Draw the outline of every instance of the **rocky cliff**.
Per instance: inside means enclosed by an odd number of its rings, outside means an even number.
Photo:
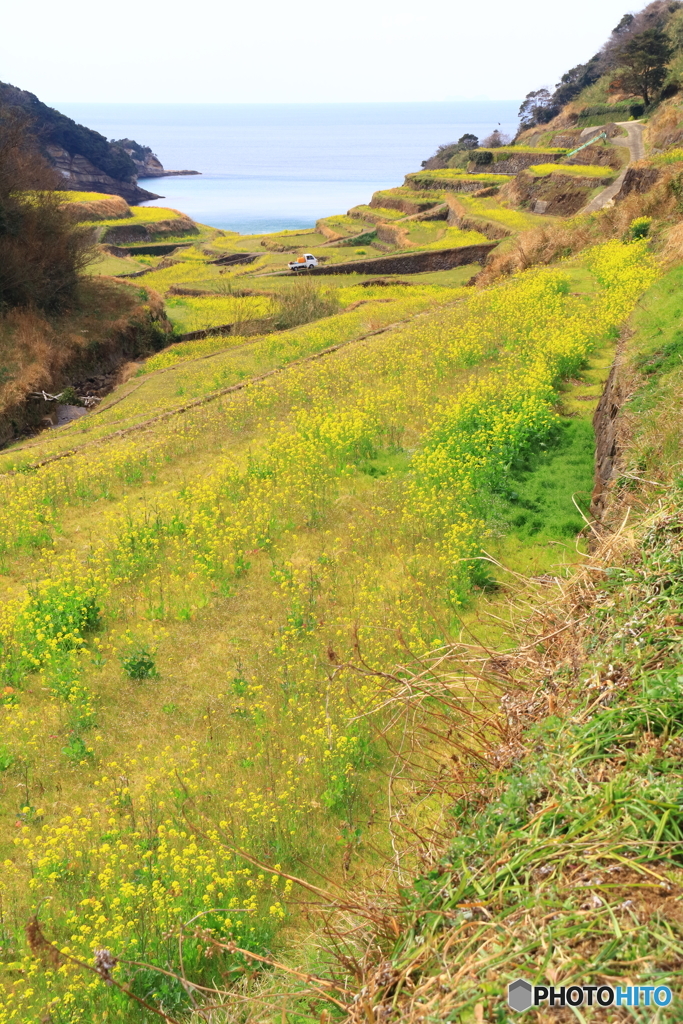
[[[65,189],[118,195],[133,204],[162,197],[139,187],[137,183],[138,177],[160,177],[167,174],[198,173],[189,171],[167,172],[150,149],[131,140],[109,141],[102,135],[76,122],[43,103],[34,94],[0,81],[0,118],[18,113],[27,121],[40,151],[61,177]]]
[[[195,175],[201,173],[194,170],[166,170],[149,146],[143,146],[131,139],[122,139],[114,142],[113,144],[122,148],[129,155],[137,170],[138,177],[142,178],[181,175]]]
[[[75,191],[94,192],[120,196],[128,202],[134,204],[151,199],[162,198],[156,194],[137,186],[137,174],[130,180],[114,178],[81,154],[70,152],[58,143],[48,142],[42,148],[45,155],[64,180],[64,188]]]

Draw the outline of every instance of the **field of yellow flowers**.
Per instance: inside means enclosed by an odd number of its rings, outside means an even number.
[[[252,969],[247,952],[268,955],[298,923],[280,869],[303,875],[390,841],[382,828],[392,716],[379,710],[377,674],[445,645],[457,632],[474,587],[486,582],[480,554],[488,538],[490,502],[518,455],[552,440],[560,382],[579,374],[591,352],[613,337],[657,272],[643,241],[604,243],[582,257],[595,289],[589,296],[572,293],[571,268],[532,270],[487,290],[359,289],[359,307],[304,327],[257,339],[212,339],[162,351],[107,400],[101,412],[0,456],[0,822],[0,1024],[45,1021],[67,1024],[152,1020],[152,1012],[90,971],[95,950],[108,948],[119,960],[112,976],[150,1006],[176,1017],[216,986],[225,988]],[[214,953],[211,937],[234,943],[236,952]],[[178,971],[198,987],[181,986]]]

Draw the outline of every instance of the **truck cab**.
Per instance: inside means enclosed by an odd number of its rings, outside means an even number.
[[[318,260],[313,254],[304,254],[295,261],[289,262],[289,269],[295,272],[303,270],[308,270],[318,266]]]

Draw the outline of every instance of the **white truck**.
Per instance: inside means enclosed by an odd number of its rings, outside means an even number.
[[[288,266],[291,271],[296,272],[304,270],[309,270],[318,266],[318,260],[313,254],[304,254],[295,261],[289,262]]]

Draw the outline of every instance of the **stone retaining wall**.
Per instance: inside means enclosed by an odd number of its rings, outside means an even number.
[[[115,244],[152,241],[159,236],[182,236],[198,234],[198,229],[192,220],[181,215],[177,218],[148,222],[105,226],[94,229],[98,236],[97,241]]]
[[[317,275],[353,273],[363,274],[372,273],[382,274],[419,273],[438,271],[475,263],[484,263],[489,253],[495,248],[497,243],[490,243],[438,250],[432,250],[353,261],[346,263],[314,268],[306,273]]]
[[[437,190],[441,191],[462,192],[468,193],[477,192],[493,184],[480,178],[450,178],[428,177],[426,172],[416,172],[421,174],[420,179],[415,179],[413,175],[407,175],[403,185],[417,190],[432,191]],[[487,176],[493,173],[487,167],[486,172]]]
[[[227,266],[242,264],[250,264],[266,253],[258,252],[260,253],[232,253],[209,261],[210,265]]]
[[[542,153],[521,153],[510,156],[508,159],[487,165],[482,166],[476,169],[487,173],[513,175],[533,165],[549,163],[558,163],[563,154],[551,154],[540,152]]]

